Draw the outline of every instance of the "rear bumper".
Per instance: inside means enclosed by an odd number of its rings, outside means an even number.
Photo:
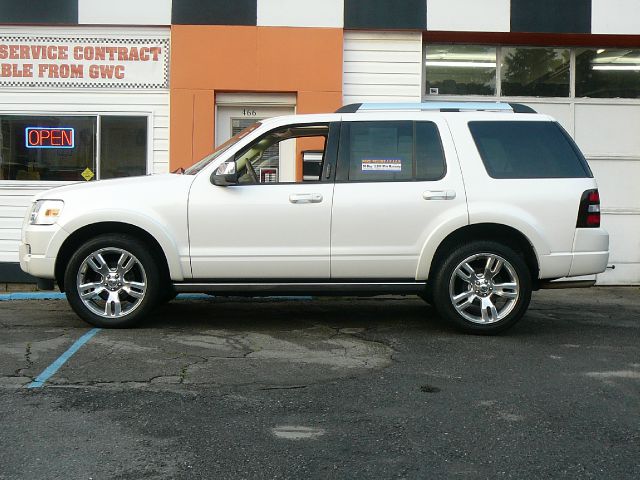
[[[599,228],[586,228],[577,230],[574,238],[573,257],[568,277],[601,273],[606,269],[609,257],[609,236],[605,229]]]
[[[596,274],[605,271],[609,257],[609,236],[605,229],[598,228],[575,229],[574,241],[572,251],[568,252],[557,252],[539,256],[539,279],[551,279]]]

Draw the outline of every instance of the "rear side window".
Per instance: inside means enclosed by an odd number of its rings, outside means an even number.
[[[555,122],[525,121],[469,121],[469,127],[488,174],[493,178],[501,179],[536,178],[578,178],[593,177],[585,159],[569,135]]]
[[[340,168],[338,174],[338,180],[369,182],[427,180],[439,180],[446,174],[446,165],[439,133],[436,125],[432,122],[394,121],[368,121],[366,122],[344,122],[342,126],[340,150]]]

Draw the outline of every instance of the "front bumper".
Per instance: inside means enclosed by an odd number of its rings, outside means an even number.
[[[37,278],[50,279],[54,279],[55,275],[55,266],[56,258],[62,244],[69,235],[59,226],[55,224],[46,226],[38,225],[28,225],[23,228],[22,237],[22,241],[19,247],[19,252],[20,266],[23,271]]]

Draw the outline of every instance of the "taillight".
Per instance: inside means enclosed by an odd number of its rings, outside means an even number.
[[[581,198],[576,227],[579,228],[596,228],[600,226],[600,199],[598,189],[592,189],[584,192]]]

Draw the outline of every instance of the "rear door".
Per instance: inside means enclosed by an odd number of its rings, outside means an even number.
[[[365,120],[343,121],[340,138],[340,148],[332,217],[331,246],[331,278],[348,278],[415,279],[419,257],[430,233],[452,216],[459,216],[466,225],[467,218],[465,190],[450,134],[445,122],[436,115],[429,120]]]

